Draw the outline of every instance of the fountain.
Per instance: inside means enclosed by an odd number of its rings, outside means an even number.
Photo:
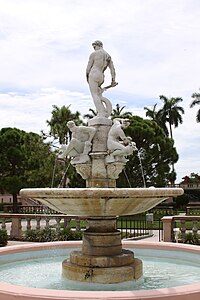
[[[69,259],[64,259],[62,265],[62,274],[68,280],[90,284],[102,284],[102,289],[105,284],[120,284],[124,282],[133,282],[141,278],[143,273],[142,260],[135,257],[134,252],[130,250],[134,245],[129,244],[129,250],[123,249],[120,232],[116,228],[116,220],[118,216],[138,214],[147,211],[169,197],[175,197],[182,194],[183,190],[179,188],[116,188],[116,180],[128,161],[127,157],[137,150],[135,142],[125,135],[124,131],[129,125],[129,120],[117,118],[112,121],[110,118],[112,106],[109,100],[102,95],[106,89],[116,86],[114,65],[110,56],[103,48],[102,42],[96,41],[92,44],[95,50],[90,56],[86,73],[91,93],[97,112],[97,116],[88,121],[88,126],[76,126],[73,120],[66,123],[72,133],[72,138],[69,144],[61,149],[59,158],[71,157],[71,163],[79,174],[86,180],[86,188],[48,188],[24,189],[20,191],[21,196],[37,200],[53,209],[66,214],[87,217],[88,227],[84,232],[81,248],[71,251]],[[97,297],[87,291],[87,295],[83,292],[71,292],[70,295],[63,291],[58,293],[51,290],[51,293],[43,290],[38,292],[32,289],[27,292],[26,287],[23,294],[29,295],[21,299],[81,299],[85,297],[89,299],[109,299],[115,297],[119,299],[143,299],[142,292],[136,297],[133,293],[119,296],[108,293],[100,292]],[[112,79],[111,85],[104,88],[100,87],[104,80],[104,72],[107,67],[110,68]],[[52,248],[73,247],[80,246],[80,243],[51,243]],[[47,246],[28,246],[24,248],[33,251],[46,248]],[[136,242],[134,247],[145,248],[145,243]],[[154,292],[152,297],[145,296],[145,299],[157,299]],[[152,249],[159,246],[149,244]],[[4,292],[5,300],[10,299]],[[19,288],[21,294],[23,288]],[[17,248],[17,252],[22,251]],[[159,299],[166,299],[161,297]]]

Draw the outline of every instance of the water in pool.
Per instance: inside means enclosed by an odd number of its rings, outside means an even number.
[[[166,253],[163,256],[163,251],[147,250],[142,249],[142,251],[137,249],[138,253],[134,255],[143,260],[143,278],[136,282],[129,282],[117,284],[93,284],[76,282],[62,278],[62,262],[66,257],[66,250],[64,255],[63,251],[56,254],[55,249],[53,252],[41,251],[40,252],[46,252],[46,255],[42,254],[42,257],[32,253],[15,254],[15,257],[8,255],[0,258],[0,280],[9,283],[31,287],[40,288],[63,290],[112,290],[110,291],[129,290],[154,289],[179,286],[194,283],[200,281],[200,261],[199,257],[193,257],[193,260],[189,260],[189,254],[185,253],[181,256],[180,253],[175,252]],[[8,256],[12,257],[12,261],[11,263]],[[72,249],[68,250],[68,256]]]

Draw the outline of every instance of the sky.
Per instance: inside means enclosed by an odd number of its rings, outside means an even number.
[[[177,183],[181,181],[182,177],[193,172],[200,174],[200,124],[196,122],[196,114],[199,107],[190,108],[191,96],[194,92],[199,92],[200,82],[200,0],[76,0],[0,0],[0,128],[9,127],[15,127],[26,131],[39,133],[49,131],[46,120],[50,120],[53,105],[60,107],[69,105],[72,112],[80,111],[82,116],[88,112],[90,108],[95,108],[86,80],[85,71],[89,56],[93,50],[91,43],[96,40],[102,40],[104,48],[112,57],[116,71],[116,80],[119,84],[114,88],[107,91],[104,95],[112,101],[113,108],[118,104],[125,107],[124,111],[130,111],[134,114],[145,118],[145,107],[152,108],[156,102],[159,109],[163,105],[158,95],[164,95],[168,97],[182,97],[181,105],[184,109],[183,122],[178,128],[174,129],[175,146],[179,155],[179,160],[175,167],[177,174]],[[110,74],[106,71],[105,85],[110,84]]]

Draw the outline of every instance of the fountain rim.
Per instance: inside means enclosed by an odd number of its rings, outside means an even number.
[[[191,294],[194,300],[198,300],[200,296],[200,282],[188,285],[178,286],[177,287],[148,290],[148,296],[146,290],[128,291],[97,291],[83,291],[59,290],[35,288],[21,286],[17,286],[12,284],[0,282],[0,295],[4,296],[3,300],[9,300],[14,296],[20,297],[16,299],[41,299],[39,300],[50,299],[60,300],[69,299],[106,299],[123,299],[130,300],[143,299],[147,300],[159,298],[160,299],[188,299],[187,297]],[[165,250],[170,251],[185,252],[193,254],[200,254],[200,250],[199,246],[182,244],[150,242],[140,241],[123,241],[123,247],[147,249]],[[0,254],[3,255],[26,252],[38,251],[56,248],[68,248],[81,247],[81,241],[68,241],[66,242],[53,242],[45,243],[20,245],[7,247],[0,249]]]
[[[143,198],[151,196],[156,197],[164,196],[165,197],[175,196],[182,195],[185,191],[181,188],[157,188],[153,187],[145,188],[100,188],[94,187],[96,188],[90,187],[92,188],[24,188],[20,190],[20,196],[33,197],[41,196],[41,192],[43,194],[42,197],[49,196],[50,193],[52,197],[58,198],[62,196],[69,196],[67,195],[73,196],[77,198],[85,198],[83,197],[92,198],[97,197],[101,198],[106,197],[110,198],[114,197],[119,198],[122,196],[129,198],[130,197],[143,197]]]
[[[80,216],[104,217],[113,216],[131,215],[145,211],[150,209],[169,197],[176,197],[183,194],[184,192],[182,188],[155,188],[150,188],[28,188],[20,190],[20,195],[25,198],[32,199],[39,201],[52,209],[69,215]],[[124,205],[118,205],[123,202]]]

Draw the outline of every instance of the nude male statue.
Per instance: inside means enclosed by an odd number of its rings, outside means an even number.
[[[96,130],[95,128],[86,126],[77,126],[74,121],[70,121],[66,123],[68,127],[72,133],[72,138],[70,142],[67,146],[61,148],[61,152],[57,158],[64,159],[68,156],[73,157],[73,159],[71,162],[72,164],[79,163],[85,163],[89,161],[90,159],[88,153],[90,152],[92,144],[92,140],[95,134]]]
[[[116,86],[117,84],[115,80],[116,75],[114,66],[111,57],[103,48],[103,44],[102,42],[97,40],[92,45],[95,51],[90,55],[86,71],[86,76],[89,86],[92,97],[97,111],[97,117],[107,117],[110,113],[110,108],[111,104],[109,100],[107,98],[103,97],[102,96],[103,91],[108,88]],[[104,72],[107,68],[107,66],[110,70],[111,76],[112,78],[111,85],[103,89],[101,87],[104,81]],[[103,104],[104,102],[105,106]]]

